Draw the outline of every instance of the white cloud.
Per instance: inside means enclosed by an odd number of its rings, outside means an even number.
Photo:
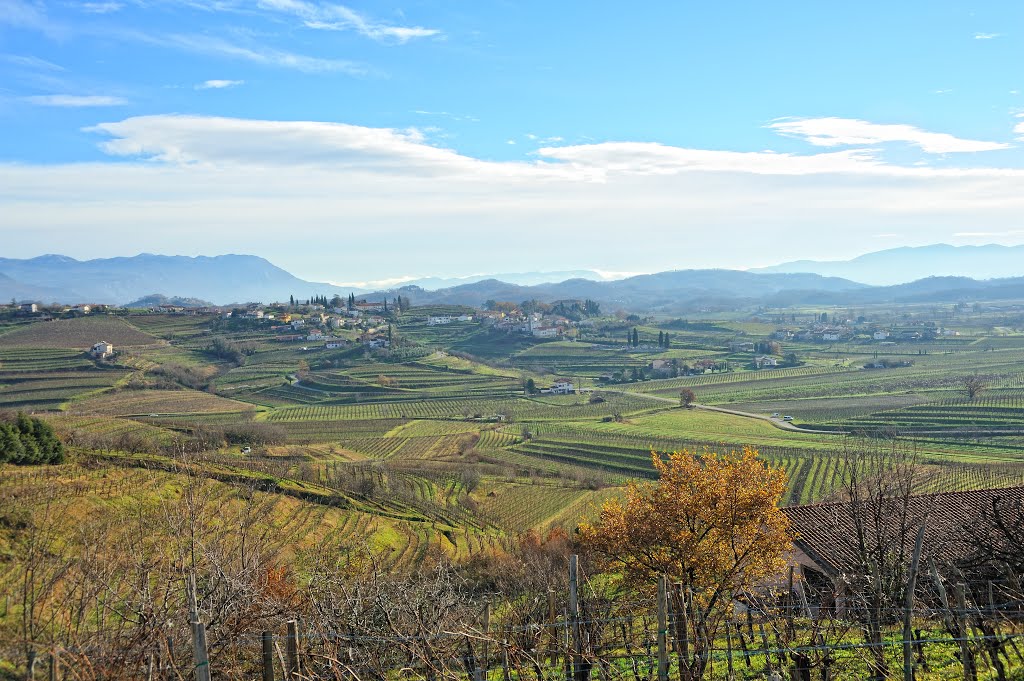
[[[974,39],[979,40],[991,40],[1001,36],[1003,34],[997,33],[993,33],[979,32],[974,34]]]
[[[101,149],[112,155],[157,160],[171,163],[257,166],[320,165],[334,169],[351,168],[364,172],[384,172],[398,174],[439,174],[474,173],[493,165],[427,143],[422,132],[416,129],[371,128],[346,124],[308,121],[272,121],[181,115],[155,115],[129,118],[118,122],[102,123],[85,130],[107,135],[113,138],[101,143]]]
[[[127,34],[148,43],[172,47],[195,53],[219,56],[238,59],[311,73],[330,72],[341,72],[353,75],[366,75],[369,71],[363,66],[351,61],[308,56],[259,45],[243,46],[212,36],[189,34],[176,34],[165,36],[158,36],[133,33]]]
[[[290,14],[300,19],[306,27],[321,30],[355,31],[364,36],[377,41],[403,43],[416,38],[435,37],[441,35],[441,30],[415,26],[398,26],[371,19],[364,15],[344,5],[331,3],[317,3],[300,0],[259,0],[258,5],[262,8]]]
[[[822,147],[873,145],[890,142],[905,142],[916,146],[928,153],[938,154],[988,151],[1010,148],[1009,144],[996,142],[962,139],[949,134],[924,131],[911,125],[897,124],[877,124],[862,120],[831,117],[821,118],[782,118],[772,122],[767,127],[785,136],[802,139],[813,145]]]
[[[0,163],[0,227],[11,257],[32,256],[40,243],[58,242],[71,256],[91,257],[140,252],[226,252],[239,250],[271,255],[276,263],[316,280],[357,281],[422,271],[426,261],[432,274],[464,274],[493,259],[494,242],[502,243],[503,262],[534,262],[537,242],[554,252],[572,253],[570,266],[613,272],[633,271],[639,261],[650,271],[680,268],[770,264],[782,233],[791,259],[870,245],[876,233],[900,233],[899,243],[935,243],[976,224],[1002,242],[1022,242],[1020,215],[1024,214],[1024,171],[1012,168],[923,168],[886,163],[869,148],[802,155],[706,150],[626,142],[544,148],[530,161],[486,161],[431,145],[422,131],[296,121],[261,121],[191,116],[145,116],[104,123],[91,129],[116,162],[41,165]],[[383,243],[402,243],[390,252],[387,264],[366,256]],[[308,243],[343,244],[342,256],[336,248],[309,249]],[[103,229],[108,238],[98,242],[87,237],[91,229]],[[624,239],[621,235],[642,227],[644,239]]]
[[[199,90],[212,89],[224,89],[242,85],[246,81],[242,80],[211,79],[196,85],[195,89]]]
[[[51,20],[47,15],[44,7],[41,3],[29,2],[22,0],[0,0],[0,25],[6,24],[18,28],[37,30],[53,38],[63,38],[68,32],[67,27]]]
[[[43,71],[64,71],[65,69],[61,66],[34,56],[28,55],[22,55],[6,54],[0,56],[3,61],[26,68]]]
[[[1013,129],[1014,133],[1018,135],[1018,140],[1024,141],[1024,122],[1016,124]],[[1024,114],[1018,114],[1018,118],[1024,116]]]
[[[129,103],[126,99],[114,96],[85,95],[54,94],[50,95],[28,96],[23,99],[33,104],[43,106],[73,108],[122,106]]]
[[[87,13],[98,14],[104,14],[113,13],[123,9],[124,3],[113,1],[106,1],[104,2],[84,2],[77,5],[78,8]]]
[[[620,173],[646,175],[673,174],[698,171],[709,172],[736,172],[775,175],[803,175],[827,173],[862,173],[886,168],[872,150],[863,149],[806,155],[800,155],[770,152],[740,152],[683,148],[656,143],[626,142],[607,142],[596,144],[540,148],[536,153],[542,157],[567,163],[576,168],[606,173]]]

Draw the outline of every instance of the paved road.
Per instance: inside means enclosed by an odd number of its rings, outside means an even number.
[[[766,421],[772,425],[782,430],[810,434],[822,434],[829,435],[846,434],[842,431],[818,430],[800,427],[790,422],[785,421],[780,418],[772,417],[760,414],[713,406],[697,404],[693,404],[694,408],[710,411],[714,411],[738,416]]]

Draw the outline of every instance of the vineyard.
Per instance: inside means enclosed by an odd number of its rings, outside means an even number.
[[[801,365],[752,371],[742,354],[725,351],[735,333],[762,334],[772,325],[758,323],[670,324],[672,348],[623,349],[624,331],[589,330],[585,342],[552,342],[492,333],[476,322],[429,328],[420,316],[395,321],[394,332],[415,349],[405,361],[363,350],[331,352],[280,341],[255,325],[232,327],[204,316],[135,314],[14,326],[0,336],[0,408],[40,412],[72,447],[72,462],[40,473],[0,468],[0,495],[35,508],[61,499],[73,518],[100,517],[119,507],[153,508],[199,477],[212,502],[223,505],[225,524],[255,503],[270,520],[265,528],[297,565],[314,551],[369,547],[386,569],[409,570],[439,551],[460,559],[500,546],[527,530],[569,529],[619,493],[626,480],[652,478],[651,452],[725,450],[755,446],[765,461],[786,471],[789,481],[784,503],[801,504],[829,498],[839,483],[843,431],[900,436],[920,452],[921,492],[1020,484],[1024,476],[1024,345],[1010,338],[961,338],[954,354],[916,354],[910,366],[868,370],[863,347],[844,353],[797,344]],[[598,377],[647,367],[655,359],[726,361],[730,369],[690,376],[604,385]],[[242,439],[205,451],[185,470],[166,453],[186,449],[190,438],[234,428]],[[529,379],[542,388],[566,376],[588,392],[569,395],[524,394]],[[125,350],[111,362],[96,362],[84,352],[97,334]],[[679,407],[679,391],[693,389],[699,405],[717,405],[759,417]],[[213,334],[246,351],[232,362],[209,351]],[[986,388],[972,400],[962,394],[966,376],[977,376]],[[771,413],[790,415],[809,432],[771,422]],[[269,438],[248,444],[245,427]],[[658,337],[658,326],[643,325],[642,338]]]

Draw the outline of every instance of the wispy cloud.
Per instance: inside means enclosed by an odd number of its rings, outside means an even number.
[[[418,109],[411,112],[418,115],[444,117],[456,121],[460,121],[479,122],[479,118],[469,115],[451,113],[446,111],[434,111]]]
[[[368,75],[369,69],[365,66],[352,61],[309,56],[286,51],[259,44],[242,45],[214,36],[190,34],[155,35],[133,31],[120,33],[121,37],[195,53],[237,59],[310,73],[338,72],[353,75]]]
[[[37,30],[51,37],[56,38],[66,35],[68,31],[67,27],[51,20],[46,13],[44,6],[40,3],[23,0],[0,0],[0,25],[8,25],[18,28]]]
[[[115,96],[87,95],[53,94],[51,95],[25,96],[24,100],[36,105],[43,106],[70,108],[99,107],[109,107],[126,105],[130,102],[124,98]]]
[[[784,118],[773,121],[767,127],[782,135],[801,139],[813,145],[822,147],[845,146],[861,146],[892,142],[905,142],[918,147],[928,153],[940,154],[989,151],[1010,148],[1009,144],[997,142],[963,139],[944,133],[929,132],[910,125],[900,124],[877,124],[862,120],[831,117],[821,118]]]
[[[0,60],[25,68],[41,71],[65,71],[64,67],[40,58],[29,55],[4,54],[6,55],[0,55]]]
[[[234,87],[244,84],[244,80],[211,79],[212,80],[207,80],[194,86],[196,90],[218,89],[222,89]]]
[[[121,10],[124,6],[123,2],[110,1],[105,2],[84,2],[76,5],[78,8],[87,13],[96,14],[107,14],[116,12]]]
[[[975,40],[991,40],[1000,37],[1003,34],[997,33],[977,32],[973,36]]]
[[[441,36],[442,32],[438,29],[427,28],[419,26],[400,26],[373,19],[344,5],[329,3],[316,3],[303,0],[259,0],[258,7],[292,15],[301,20],[305,26],[312,29],[346,31],[354,31],[366,37],[382,42],[406,43],[411,39]]]

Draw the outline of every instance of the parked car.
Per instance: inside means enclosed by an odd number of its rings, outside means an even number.
[[[241,448],[241,453],[243,454],[247,454],[251,453],[251,447],[249,446],[245,446]]]
[[[783,420],[789,422],[793,421],[793,418],[795,417],[791,416],[788,415],[783,417]]]
[[[772,419],[773,418],[777,418],[781,415],[777,412],[775,412],[771,414]]]

